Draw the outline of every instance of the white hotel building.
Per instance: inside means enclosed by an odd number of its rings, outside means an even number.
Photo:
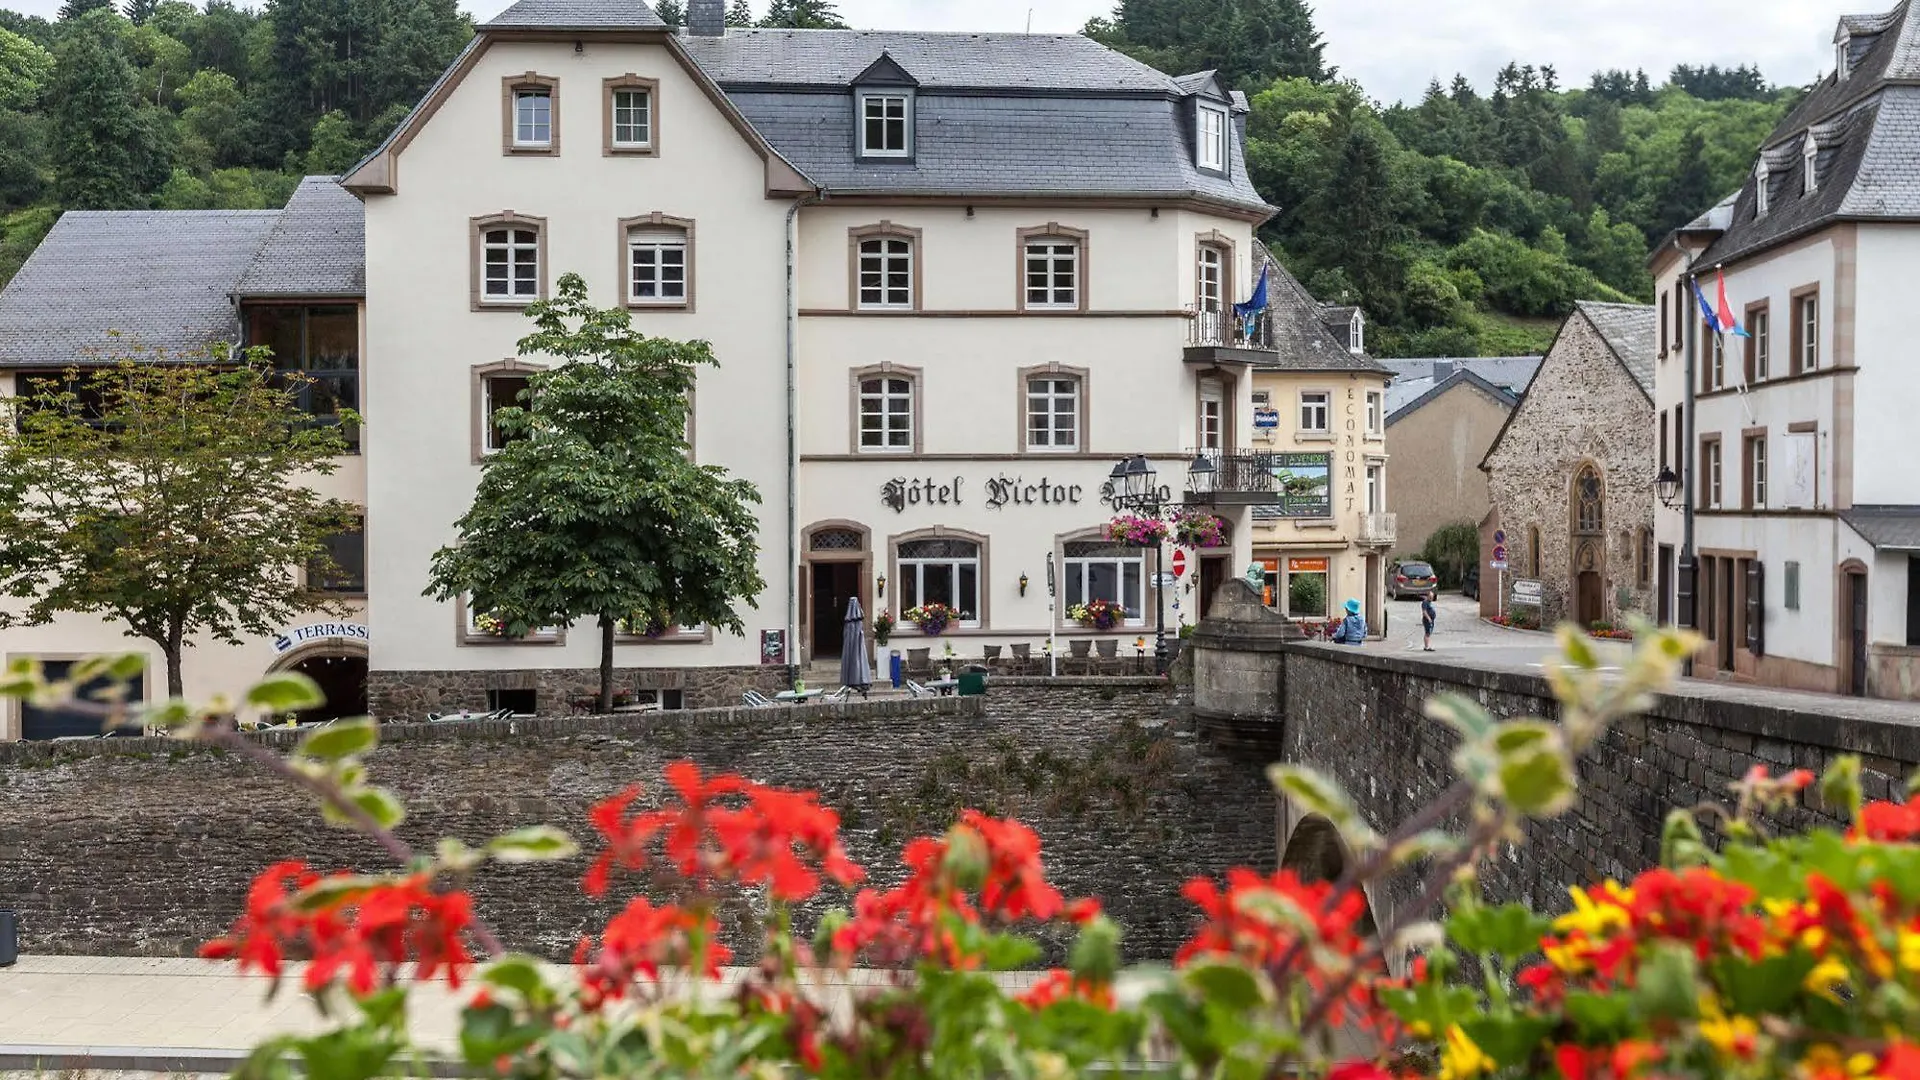
[[[1875,697],[1920,699],[1920,479],[1914,468],[1920,383],[1915,366],[1913,281],[1920,253],[1920,20],[1906,3],[1883,15],[1843,17],[1835,37],[1836,72],[1820,82],[1766,140],[1744,188],[1683,229],[1653,258],[1660,322],[1655,400],[1659,429],[1658,463],[1683,483],[1674,505],[1656,508],[1661,617],[1699,628],[1710,642],[1694,664],[1699,676]],[[1716,342],[1685,280],[1690,267],[1713,301],[1720,270],[1733,313],[1752,336]],[[1680,560],[1686,554],[1689,503],[1699,572],[1690,594]],[[1687,376],[1690,338],[1694,355],[1691,393]]]
[[[760,489],[763,594],[745,615],[748,637],[688,631],[616,644],[621,688],[685,706],[737,703],[741,689],[780,683],[786,666],[837,655],[847,599],[896,614],[919,601],[945,600],[968,615],[947,637],[959,652],[1092,633],[1065,621],[1065,603],[1102,594],[1126,605],[1125,641],[1153,631],[1152,553],[1107,545],[1102,487],[1119,459],[1145,454],[1177,500],[1199,450],[1224,464],[1225,489],[1206,496],[1230,525],[1231,547],[1207,554],[1176,588],[1189,622],[1212,586],[1249,565],[1251,505],[1278,502],[1247,458],[1253,431],[1252,368],[1289,360],[1264,321],[1245,336],[1229,312],[1258,276],[1254,228],[1272,213],[1250,184],[1243,153],[1245,101],[1209,74],[1172,79],[1080,36],[724,29],[720,0],[693,0],[687,30],[670,30],[640,0],[523,0],[489,23],[389,139],[344,178],[309,178],[284,212],[68,214],[0,299],[0,386],[81,361],[115,329],[172,349],[225,340],[276,344],[280,362],[313,370],[366,416],[358,453],[332,481],[366,508],[365,530],[336,549],[363,617],[233,648],[201,641],[186,657],[190,696],[233,688],[277,666],[316,671],[351,709],[404,718],[462,706],[555,710],[592,680],[598,635],[559,631],[511,641],[479,633],[463,606],[422,596],[430,554],[452,541],[493,438],[488,411],[511,400],[543,358],[516,356],[526,306],[577,271],[599,305],[626,303],[642,333],[711,342],[722,365],[699,376],[691,451]],[[92,617],[0,632],[0,656],[60,657],[141,646]],[[34,734],[30,715],[0,718],[0,737]],[[891,647],[928,645],[903,624]],[[1050,558],[1060,577],[1057,603],[1045,587]]]

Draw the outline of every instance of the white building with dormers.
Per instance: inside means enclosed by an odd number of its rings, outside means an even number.
[[[1694,664],[1695,675],[1838,693],[1920,699],[1920,475],[1914,469],[1920,377],[1913,340],[1912,282],[1920,261],[1920,17],[1903,3],[1886,14],[1842,17],[1835,35],[1835,68],[1766,139],[1744,188],[1676,233],[1652,258],[1660,323],[1656,382],[1659,464],[1683,482],[1679,498],[1656,510],[1660,615],[1699,628],[1710,641]],[[1696,273],[1710,301],[1717,301],[1716,273],[1723,273],[1731,309],[1752,336],[1718,339],[1708,330],[1686,279]],[[1690,591],[1681,567],[1687,544],[1685,502],[1691,502],[1698,575]],[[1694,352],[1691,394],[1687,376],[1689,341]]]
[[[354,458],[338,477],[366,507],[365,532],[340,539],[335,559],[361,571],[341,586],[365,613],[331,632],[321,621],[242,648],[202,643],[187,659],[191,695],[232,688],[270,668],[332,666],[341,696],[396,718],[461,707],[555,711],[592,684],[597,635],[558,628],[515,641],[488,635],[472,610],[422,596],[430,554],[451,541],[495,438],[490,411],[512,402],[541,358],[516,356],[527,308],[568,271],[584,275],[596,304],[626,304],[642,333],[711,341],[722,366],[700,375],[689,442],[694,456],[753,482],[761,493],[761,594],[741,638],[689,626],[615,645],[622,689],[670,707],[737,703],[742,688],[779,686],[789,665],[832,660],[849,598],[890,614],[939,600],[965,616],[938,641],[902,624],[890,647],[957,650],[1119,637],[1128,657],[1164,599],[1170,633],[1202,611],[1206,589],[1250,564],[1252,507],[1278,501],[1253,442],[1252,371],[1290,347],[1261,319],[1249,329],[1230,313],[1254,288],[1255,227],[1272,213],[1249,182],[1243,151],[1246,100],[1208,72],[1172,79],[1081,36],[726,29],[719,0],[694,0],[685,30],[670,29],[640,0],[522,0],[490,22],[383,145],[341,179],[310,178],[286,210],[245,217],[69,214],[0,299],[0,361],[9,387],[130,325],[162,346],[270,338],[285,362],[326,373],[334,390],[314,411],[356,403],[367,420]],[[1225,519],[1230,546],[1196,554],[1179,583],[1156,589],[1154,553],[1106,543],[1102,489],[1119,459],[1145,454],[1170,498],[1185,499],[1196,455],[1216,465],[1192,496]],[[90,620],[0,633],[0,655],[66,655],[130,645],[110,627]],[[143,284],[85,272],[117,245],[151,253],[172,275]],[[1101,636],[1067,621],[1065,606],[1098,596],[1123,605],[1126,625]],[[29,717],[15,715],[0,736],[30,734]],[[42,310],[78,286],[87,302]],[[115,265],[146,276],[139,256]]]

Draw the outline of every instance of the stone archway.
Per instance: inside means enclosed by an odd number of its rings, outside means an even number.
[[[1338,882],[1345,874],[1350,861],[1350,855],[1346,843],[1330,820],[1320,814],[1308,814],[1295,824],[1282,850],[1280,869],[1293,871],[1303,883]],[[1371,892],[1369,887],[1366,907],[1355,930],[1364,936],[1372,936],[1378,932]]]
[[[267,669],[267,674],[292,671],[306,675],[317,683],[327,698],[325,705],[298,713],[298,720],[304,723],[368,715],[367,681],[369,652],[366,645],[343,639],[326,639],[292,649],[278,657]]]

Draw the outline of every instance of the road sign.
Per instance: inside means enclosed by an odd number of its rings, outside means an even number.
[[[1177,579],[1185,574],[1187,559],[1184,549],[1175,549],[1171,561],[1172,576]]]
[[[1162,573],[1155,576],[1155,588],[1165,589],[1174,588],[1176,581],[1176,575],[1168,573]]]
[[[1508,568],[1508,563],[1503,559],[1497,559],[1490,562],[1489,568],[1498,571],[1502,571]]]
[[[1526,579],[1516,579],[1513,584],[1512,601],[1516,606],[1541,606],[1543,599],[1543,587],[1541,581]]]
[[[1492,557],[1495,562],[1504,563],[1507,558],[1507,551],[1504,543],[1496,543]]]
[[[1506,535],[1503,529],[1496,529],[1493,535],[1493,540],[1496,545],[1504,545],[1506,541]]]

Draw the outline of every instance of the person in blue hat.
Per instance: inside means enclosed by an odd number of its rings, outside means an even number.
[[[1361,605],[1358,600],[1349,598],[1345,604],[1346,615],[1330,640],[1332,643],[1359,646],[1365,643],[1367,636],[1367,624],[1361,613]]]

